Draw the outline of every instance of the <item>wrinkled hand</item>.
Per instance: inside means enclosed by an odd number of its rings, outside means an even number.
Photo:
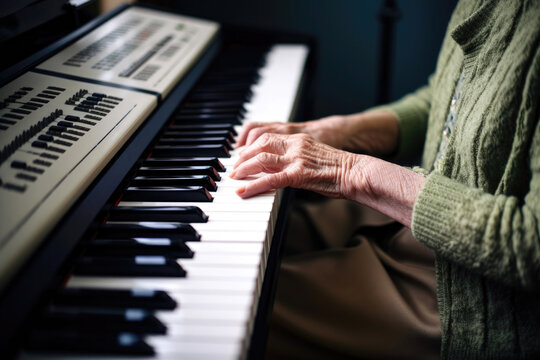
[[[346,135],[343,131],[346,122],[342,116],[331,116],[318,120],[299,123],[289,123],[273,122],[269,123],[259,122],[251,122],[246,124],[239,135],[236,144],[237,147],[253,144],[260,136],[266,133],[283,134],[295,134],[304,133],[309,135],[319,142],[338,148],[342,148],[345,141]]]
[[[239,154],[239,158],[230,177],[236,179],[243,179],[249,176],[261,173],[267,174],[250,182],[243,187],[237,190],[238,195],[245,198],[288,186],[315,191],[327,196],[337,198],[353,196],[354,181],[358,186],[358,179],[351,179],[352,169],[358,162],[358,155],[339,150],[316,141],[313,137],[305,134],[297,134],[289,135],[266,133],[257,137],[255,141],[243,149]]]

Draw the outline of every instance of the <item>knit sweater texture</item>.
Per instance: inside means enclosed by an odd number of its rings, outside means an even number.
[[[435,73],[430,77],[428,85],[388,107],[399,118],[400,134],[399,154],[413,154],[423,149],[422,168],[416,169],[426,175],[426,182],[415,203],[411,229],[416,238],[436,253],[437,292],[442,334],[441,359],[489,359],[540,358],[540,60],[540,0],[462,0],[458,4],[451,19],[440,53]],[[432,171],[453,92],[462,69],[466,79],[463,89],[463,98],[457,110],[457,118],[439,170]]]

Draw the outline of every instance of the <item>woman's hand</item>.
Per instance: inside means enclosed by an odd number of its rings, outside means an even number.
[[[345,136],[340,130],[344,128],[345,116],[332,116],[317,120],[298,123],[283,123],[279,122],[263,123],[255,122],[247,123],[243,128],[237,139],[237,147],[253,144],[261,135],[266,133],[285,134],[297,134],[302,133],[310,135],[317,141],[340,149]]]
[[[352,190],[350,172],[355,163],[359,160],[355,154],[342,151],[316,141],[313,137],[305,134],[288,135],[265,133],[239,153],[239,158],[231,177],[237,179],[242,179],[254,174],[266,173],[267,175],[253,181],[236,191],[241,197],[246,198],[254,195],[289,186],[311,190],[333,198],[351,197]]]
[[[393,218],[410,228],[413,208],[418,194],[426,181],[423,176],[403,167],[366,155],[361,155],[339,150],[316,141],[313,137],[305,134],[288,135],[265,133],[239,153],[239,159],[235,165],[235,169],[230,176],[236,179],[243,179],[251,175],[262,173],[267,174],[248,183],[236,191],[239,196],[246,198],[273,190],[290,186],[314,191],[330,197],[350,199],[370,207]]]
[[[397,119],[394,114],[384,110],[375,110],[367,112],[343,116],[337,115],[300,123],[280,123],[276,122],[268,123],[251,122],[245,125],[238,137],[236,147],[252,145],[264,133],[284,134],[297,134],[301,133],[309,135],[319,142],[329,145],[337,149],[380,155],[387,155],[393,152],[397,146],[398,132]]]

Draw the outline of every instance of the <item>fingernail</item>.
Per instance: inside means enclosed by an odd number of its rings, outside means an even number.
[[[235,178],[236,174],[236,171],[233,171],[230,175],[231,178]]]
[[[245,187],[240,187],[242,188],[238,188],[236,191],[237,194],[240,195],[244,193],[246,189]]]

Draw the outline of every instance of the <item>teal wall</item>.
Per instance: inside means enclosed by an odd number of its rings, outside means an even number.
[[[348,113],[362,110],[375,103],[378,50],[379,24],[377,16],[381,1],[341,0],[268,0],[264,1],[248,0],[194,0],[190,1],[156,0],[146,0],[151,2],[174,7],[183,13],[213,19],[223,22],[264,29],[287,31],[312,35],[318,41],[317,62],[317,70],[315,76],[316,91],[315,95],[314,112],[315,117],[338,113]],[[427,77],[434,69],[436,59],[447,24],[456,1],[412,0],[397,0],[403,14],[396,27],[391,98],[396,99],[426,82]]]

